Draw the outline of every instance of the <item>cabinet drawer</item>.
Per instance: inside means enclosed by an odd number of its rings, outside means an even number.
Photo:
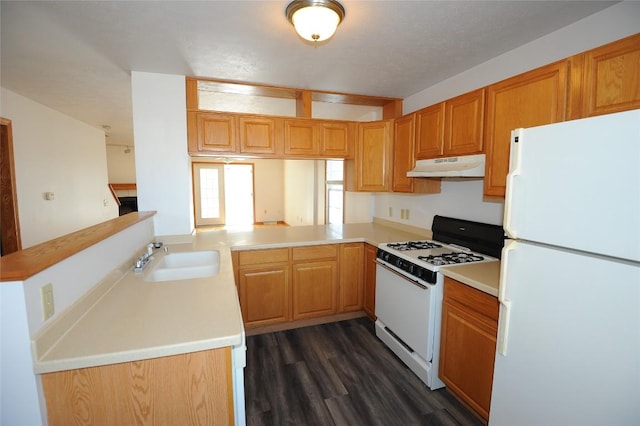
[[[459,303],[482,315],[496,321],[498,320],[499,304],[497,298],[445,276],[444,298],[448,301],[454,301]]]
[[[338,249],[338,245],[332,244],[334,245],[320,245],[316,246],[296,247],[292,248],[292,258],[294,262],[299,261],[316,259],[335,258],[337,257]]]
[[[239,254],[239,258],[238,262],[240,267],[248,265],[253,265],[271,263],[288,262],[289,258],[289,250],[286,248],[281,248],[277,249],[254,250],[240,251]]]

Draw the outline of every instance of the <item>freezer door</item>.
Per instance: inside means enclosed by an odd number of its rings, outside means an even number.
[[[498,351],[496,355],[489,424],[497,426],[530,425],[615,425],[640,424],[640,265],[598,256],[590,256],[566,250],[556,250],[545,246],[508,240],[503,253],[499,298],[501,302]]]
[[[510,168],[505,199],[505,229],[510,238],[533,241],[626,259],[640,261],[640,109],[625,112],[525,129],[518,129],[512,133]]]

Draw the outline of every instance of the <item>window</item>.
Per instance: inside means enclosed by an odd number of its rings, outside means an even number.
[[[344,199],[344,160],[326,160],[326,212],[327,224],[342,224],[344,219],[343,211]]]

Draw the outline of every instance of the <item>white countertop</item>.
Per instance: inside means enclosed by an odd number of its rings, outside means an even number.
[[[376,245],[380,243],[430,237],[429,231],[423,230],[417,233],[373,223],[361,224],[264,228],[252,230],[226,230],[199,232],[188,243],[174,244],[166,242],[170,252],[214,249],[220,251],[220,271],[215,277],[177,281],[155,282],[145,281],[145,277],[164,254],[160,250],[143,273],[135,273],[126,265],[113,273],[51,324],[39,332],[33,339],[34,369],[36,374],[132,361],[192,352],[242,344],[244,330],[230,254],[231,250],[239,250],[350,242],[365,242]]]
[[[443,275],[459,281],[463,283],[486,293],[497,297],[498,295],[500,272],[500,261],[494,261],[496,262],[472,263],[461,265],[445,266],[440,269]]]

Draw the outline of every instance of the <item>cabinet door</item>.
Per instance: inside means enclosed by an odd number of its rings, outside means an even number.
[[[376,192],[383,192],[391,190],[392,142],[393,120],[382,121],[363,123],[359,124],[355,167],[356,165],[356,189],[359,191]]]
[[[195,152],[206,152],[233,153],[237,152],[236,124],[237,126],[236,116],[230,114],[216,113],[190,113],[195,114],[196,126],[196,143]]]
[[[445,277],[445,284],[442,315],[439,375],[450,391],[457,395],[487,421],[489,416],[496,344],[498,311],[499,306],[496,298],[451,279]]]
[[[245,326],[258,326],[289,321],[290,300],[289,285],[289,267],[287,263],[283,265],[268,265],[252,268],[241,268],[238,273],[239,283],[239,294],[242,313]]]
[[[338,122],[320,122],[320,130],[321,156],[325,158],[349,158],[351,153],[354,142],[354,123]]]
[[[393,160],[393,171],[392,188],[394,192],[412,192],[413,188],[413,178],[407,177],[407,172],[415,167],[414,150],[414,137],[415,114],[410,115],[395,120]]]
[[[276,118],[244,116],[239,116],[240,142],[240,153],[267,154],[276,154]]]
[[[340,286],[339,311],[341,312],[362,310],[363,305],[363,277],[364,243],[349,243],[340,245]]]
[[[337,286],[338,282],[337,269],[337,261],[333,260],[325,261],[293,264],[293,320],[335,314],[337,307]]]
[[[507,176],[509,165],[510,137],[512,129],[548,124],[563,121],[565,112],[567,72],[567,61],[561,61],[517,76],[487,87],[486,116],[484,138],[486,144],[486,170],[484,182],[484,195],[489,196],[504,197]]]
[[[425,108],[416,112],[415,132],[415,159],[427,159],[437,157],[443,155],[444,133],[444,126],[445,112],[444,103],[441,103]]]
[[[318,128],[315,122],[311,120],[295,119],[289,119],[284,121],[284,150],[286,155],[292,155],[308,157],[314,157],[318,155],[319,151],[318,133]]]
[[[445,102],[444,155],[466,155],[480,153],[483,151],[483,133],[485,90],[481,89],[454,98]]]
[[[626,38],[586,52],[585,57],[585,74],[584,79],[585,83],[583,103],[583,117],[586,117],[640,108],[640,33]]]
[[[365,253],[364,272],[364,295],[363,306],[364,310],[372,320],[376,320],[375,311],[376,274],[376,261],[377,247],[366,243]]]

